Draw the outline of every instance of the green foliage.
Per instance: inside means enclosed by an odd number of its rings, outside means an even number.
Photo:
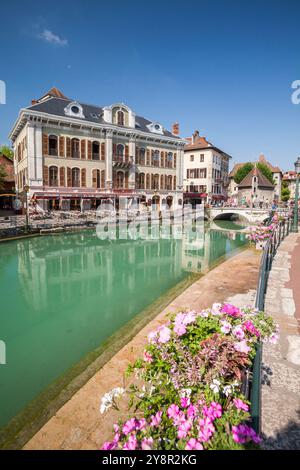
[[[234,179],[235,183],[239,184],[248,174],[253,169],[254,165],[250,162],[247,163],[246,163],[240,168],[239,168],[234,176]]]
[[[281,194],[281,198],[283,202],[287,202],[290,198],[290,190],[286,181],[283,181],[282,183]]]
[[[0,146],[0,154],[2,154],[9,158],[9,159],[13,160],[13,150],[9,147],[7,145],[4,145]]]
[[[274,184],[273,174],[269,167],[266,165],[262,163],[257,163],[257,167],[260,172],[273,184]]]

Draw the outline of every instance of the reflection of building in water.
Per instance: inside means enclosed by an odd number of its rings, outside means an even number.
[[[184,234],[183,243],[183,253],[182,257],[183,267],[186,271],[206,273],[214,262],[226,254],[231,252],[236,248],[243,245],[245,241],[245,233],[228,232],[224,232],[216,230],[211,230],[206,228],[205,230],[198,230],[194,232],[189,232]]]
[[[60,237],[45,237],[42,245],[38,237],[18,246],[18,266],[19,278],[27,301],[36,313],[57,308],[61,301],[71,308],[74,300],[74,291],[84,299],[93,297],[106,303],[121,291],[136,293],[146,288],[150,278],[164,281],[182,278],[182,259],[181,240],[175,240],[99,241],[96,236],[77,234]]]

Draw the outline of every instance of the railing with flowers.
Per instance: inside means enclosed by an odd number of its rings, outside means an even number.
[[[249,402],[243,393],[243,382],[256,354],[256,346],[260,340],[275,342],[277,338],[277,331],[273,319],[256,308],[238,308],[230,304],[215,304],[210,308],[199,312],[193,311],[183,312],[170,316],[169,322],[149,334],[148,339],[149,343],[145,349],[142,358],[137,360],[128,370],[129,375],[134,374],[133,382],[124,388],[119,387],[104,395],[101,405],[101,414],[113,407],[126,416],[114,425],[112,440],[103,444],[103,450],[150,450],[180,450],[241,449],[257,447],[261,439],[252,427]],[[134,415],[128,415],[128,411],[122,411],[122,401],[118,399],[127,392],[130,397],[129,405]]]
[[[265,298],[269,274],[272,266],[272,261],[281,242],[290,232],[292,224],[292,219],[291,215],[282,215],[274,214],[269,225],[256,227],[249,236],[250,240],[255,242],[257,246],[263,244],[263,252],[260,266],[255,304],[257,309],[264,310]],[[254,361],[251,382],[247,384],[247,389],[250,389],[249,394],[251,401],[251,413],[253,425],[256,432],[260,433],[261,399],[261,368],[262,344],[260,340],[256,347],[256,353]]]

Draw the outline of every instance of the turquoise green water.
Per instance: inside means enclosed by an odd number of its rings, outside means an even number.
[[[4,425],[59,376],[79,361],[140,312],[193,272],[205,271],[220,257],[245,244],[245,235],[209,230],[194,243],[180,240],[126,241],[100,241],[93,232],[31,238],[0,244],[0,296],[1,300],[0,329],[0,339],[6,344],[6,365],[0,365],[0,427]]]

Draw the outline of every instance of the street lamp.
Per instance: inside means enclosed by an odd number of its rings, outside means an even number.
[[[300,164],[300,158],[299,156],[297,160],[295,163],[296,180],[295,195],[294,214],[293,223],[292,232],[298,232],[298,209],[299,189],[299,184]]]

